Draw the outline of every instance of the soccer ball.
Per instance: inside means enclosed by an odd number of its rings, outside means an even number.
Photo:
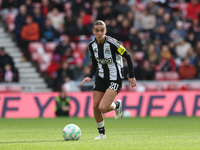
[[[73,124],[69,124],[65,126],[63,130],[63,138],[68,141],[72,141],[77,140],[79,139],[81,135],[81,131],[79,127],[77,125]]]

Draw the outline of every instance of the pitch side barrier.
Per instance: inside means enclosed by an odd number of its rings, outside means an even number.
[[[175,92],[140,92],[142,93],[134,92],[120,92],[116,99],[121,99],[123,103],[123,111],[128,112],[131,118],[136,116],[143,117],[149,116],[154,117],[179,116],[200,116],[200,91],[177,91]],[[55,92],[51,93],[0,93],[0,118],[37,118],[39,117],[50,118],[56,117],[54,112],[55,106],[55,97],[58,96],[58,93]],[[92,92],[82,92],[78,93],[67,93],[70,97],[70,106],[71,104],[70,116],[79,117],[93,117],[92,100]],[[106,112],[105,117],[114,117],[114,111],[111,112],[107,113]]]

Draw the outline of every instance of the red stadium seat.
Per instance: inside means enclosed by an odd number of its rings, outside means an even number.
[[[87,42],[79,42],[78,44],[77,42],[77,47],[78,51],[82,53],[83,54],[85,54],[86,50],[87,50],[88,44]]]
[[[135,59],[141,61],[142,60],[144,56],[144,52],[142,51],[136,51],[138,52],[134,52],[134,55]]]
[[[187,85],[187,90],[200,90],[200,84],[196,83],[192,83],[194,82],[190,83]]]
[[[7,87],[7,91],[10,92],[22,92],[22,87],[19,85],[10,85]]]
[[[55,49],[58,44],[55,42],[47,42],[44,47],[45,47],[45,51],[51,53],[53,53]]]
[[[159,89],[158,90],[158,85],[153,83],[154,84],[145,84],[146,91],[158,91]]]
[[[41,72],[45,72],[50,64],[48,63],[43,63],[39,64],[40,73]]]
[[[70,42],[70,46],[71,46],[73,50],[76,49],[76,45],[75,42]]]
[[[41,64],[45,63],[50,64],[50,63],[52,59],[52,54],[50,53],[43,53],[39,54],[37,61],[39,63],[37,64]]]
[[[16,14],[12,13],[8,13],[10,14],[7,14],[6,19],[6,23],[8,27],[8,29],[10,32],[14,30],[15,29],[15,25],[14,21],[15,23]]]
[[[179,80],[179,74],[176,72],[166,72],[165,75],[166,80]]]
[[[0,85],[0,93],[6,92],[6,86],[4,85]]]
[[[155,79],[158,80],[165,80],[165,74],[162,72],[156,72],[155,75]]]
[[[35,52],[36,53],[41,53],[42,50],[43,52],[44,48],[44,47],[42,43],[40,42],[31,42],[29,45],[29,52],[31,53]]]

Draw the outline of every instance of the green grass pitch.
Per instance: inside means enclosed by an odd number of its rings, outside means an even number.
[[[196,117],[177,117],[155,118],[146,117],[144,118],[121,118],[120,120],[116,120],[113,118],[105,118],[105,125],[106,129],[107,139],[103,140],[94,140],[92,139],[98,135],[94,118],[52,118],[46,119],[42,118],[34,119],[0,119],[0,150],[70,150],[129,150],[134,149],[149,150],[154,150],[158,149],[163,150],[195,150],[200,149],[200,118]],[[71,123],[78,125],[81,129],[82,135],[78,141],[65,141],[62,136],[62,130],[64,126]]]

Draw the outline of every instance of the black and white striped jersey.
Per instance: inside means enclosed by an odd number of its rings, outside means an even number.
[[[88,44],[88,48],[91,55],[92,61],[92,67],[89,75],[90,79],[95,73],[97,69],[97,75],[102,78],[110,80],[116,80],[123,79],[123,62],[122,57],[125,57],[128,63],[129,71],[129,77],[134,77],[134,74],[132,60],[130,55],[126,49],[115,39],[111,37],[107,36],[106,37],[105,42],[102,44],[97,44],[96,40],[95,39]]]

